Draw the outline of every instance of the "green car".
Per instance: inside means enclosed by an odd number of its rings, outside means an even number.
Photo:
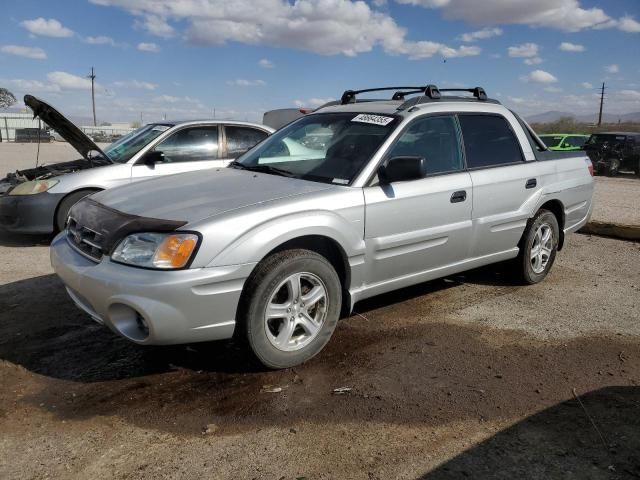
[[[582,150],[584,149],[584,145],[589,138],[589,135],[577,134],[544,134],[539,136],[540,138],[550,150],[559,151],[569,151]]]

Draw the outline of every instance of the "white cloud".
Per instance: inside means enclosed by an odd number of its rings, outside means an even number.
[[[258,65],[263,68],[269,69],[274,68],[274,64],[271,60],[264,58],[258,61]]]
[[[157,88],[157,84],[152,83],[143,81],[133,80],[128,80],[126,81],[117,81],[113,83],[114,86],[120,88],[131,88],[149,90],[154,90]]]
[[[593,85],[591,83],[587,82],[582,82],[581,85],[583,88],[588,89],[592,89],[593,87]]]
[[[140,21],[136,20],[135,26],[140,27],[144,29],[151,34],[164,38],[172,38],[175,34],[175,29],[167,23],[166,19],[152,14],[151,15],[147,15]]]
[[[239,79],[235,79],[237,80],[230,80],[226,82],[227,84],[231,86],[248,87],[254,87],[267,85],[264,81],[259,79],[255,80]]]
[[[153,43],[150,43],[142,42],[137,44],[137,49],[140,51],[155,53],[159,52],[161,50],[160,49],[157,44]]]
[[[64,37],[70,37],[74,35],[74,32],[68,28],[64,27],[57,19],[47,19],[40,17],[40,18],[29,20],[25,20],[19,24],[34,35],[63,38]]]
[[[543,70],[534,70],[527,75],[524,79],[531,82],[538,83],[548,84],[557,82],[559,80],[555,76],[550,73]]]
[[[622,90],[616,93],[621,99],[625,100],[636,101],[640,101],[640,91],[636,90]]]
[[[37,80],[19,79],[0,79],[0,83],[8,87],[16,92],[27,93],[56,93],[60,92],[60,87],[57,85],[49,83],[45,83]]]
[[[114,39],[108,36],[88,36],[85,38],[85,42],[92,45],[107,45],[115,47],[116,46],[120,46]]]
[[[631,33],[640,33],[640,22],[636,21],[633,17],[626,16],[619,19],[617,26],[620,30]]]
[[[301,108],[316,108],[336,99],[332,97],[324,98],[317,98],[313,97],[315,98],[310,98],[306,100],[296,100],[293,102],[296,107]]]
[[[539,57],[533,57],[531,58],[526,58],[523,62],[527,65],[536,65],[541,63],[544,61]]]
[[[30,47],[14,45],[5,45],[0,47],[0,51],[3,53],[33,59],[46,59],[47,57],[46,53],[43,49],[35,47]]]
[[[152,98],[154,99],[152,100],[157,103],[177,103],[181,101],[181,98],[179,97],[168,95],[163,95]]]
[[[495,28],[486,28],[476,31],[465,33],[460,36],[460,40],[467,42],[473,42],[479,40],[486,39],[502,35],[503,31],[502,29],[493,27]]]
[[[558,48],[563,51],[570,52],[584,52],[586,49],[583,45],[579,44],[575,44],[568,42],[562,42],[559,46]]]
[[[513,46],[508,47],[508,53],[510,57],[526,57],[524,58],[534,57],[538,56],[539,50],[539,46],[534,43],[524,43],[524,44]]]
[[[56,72],[52,72],[47,75],[48,80],[54,85],[56,85],[62,90],[87,90],[91,89],[91,82],[89,78],[79,76],[65,72],[57,71]],[[100,88],[100,87],[96,82],[96,88]]]
[[[592,28],[603,28],[620,27],[619,22],[613,19],[600,8],[583,8],[579,0],[483,0],[480,6],[478,0],[395,0],[399,3],[417,5],[429,8],[442,8],[445,17],[478,25],[515,24],[553,28],[565,31],[576,31]]]
[[[293,2],[281,0],[266,0],[259,2],[248,0],[157,0],[89,0],[96,4],[123,8],[145,22],[153,16],[163,20],[186,24],[185,38],[188,42],[204,45],[222,45],[228,42],[234,42],[252,45],[293,48],[323,55],[335,55],[340,54],[351,56],[370,51],[378,46],[391,55],[406,55],[415,59],[426,58],[436,55],[455,57],[478,55],[481,50],[477,47],[461,46],[456,48],[443,44],[426,40],[408,41],[406,29],[398,25],[390,15],[375,10],[366,2],[359,0],[300,0]]]
[[[619,70],[619,65],[615,64],[612,64],[605,67],[606,72],[614,74],[617,73],[619,73],[620,69]]]

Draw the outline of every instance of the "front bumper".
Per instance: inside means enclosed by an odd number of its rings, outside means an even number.
[[[0,196],[0,230],[16,233],[43,234],[51,234],[54,230],[54,219],[57,206],[65,194],[51,194],[46,192],[30,195],[9,195],[5,194]]]
[[[64,232],[55,238],[51,245],[51,262],[54,269],[65,285],[72,300],[95,320],[106,325],[115,332],[136,343],[143,344],[177,344],[226,339],[233,335],[237,307],[245,281],[256,263],[220,267],[189,269],[177,271],[163,271],[142,269],[118,264],[105,257],[97,264],[80,254],[68,244]]]

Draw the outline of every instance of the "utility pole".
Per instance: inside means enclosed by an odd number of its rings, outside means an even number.
[[[94,87],[95,81],[96,76],[94,72],[94,67],[91,67],[91,73],[87,78],[91,78],[91,88],[92,102],[93,116],[93,120],[94,126],[97,126],[96,118],[95,103],[95,91]]]
[[[601,126],[602,122],[602,118],[604,99],[605,88],[605,84],[604,82],[602,83],[600,101],[599,115],[598,122],[598,126]]]

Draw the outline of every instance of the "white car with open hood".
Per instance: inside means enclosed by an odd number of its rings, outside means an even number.
[[[63,230],[70,207],[84,197],[102,190],[154,177],[216,167],[223,167],[271,134],[274,129],[262,125],[244,122],[208,120],[188,121],[163,121],[146,125],[102,149],[75,125],[50,105],[30,95],[26,95],[24,101],[39,118],[56,131],[76,149],[84,158],[68,162],[45,165],[35,168],[9,173],[6,178],[0,180],[0,230],[22,233],[46,234]]]

